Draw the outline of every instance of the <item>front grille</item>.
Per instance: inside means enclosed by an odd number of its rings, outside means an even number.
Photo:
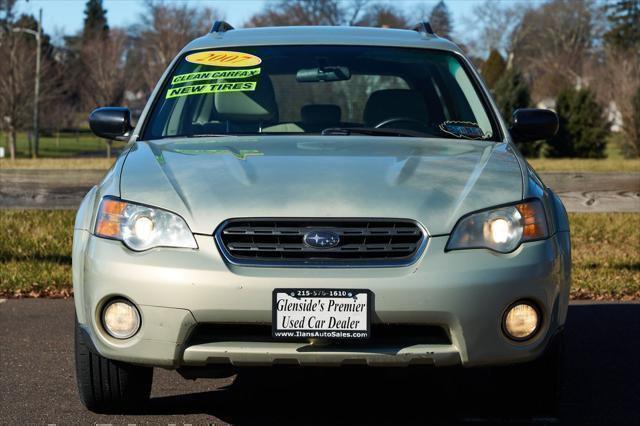
[[[404,219],[234,219],[224,223],[216,232],[216,239],[220,250],[230,263],[263,266],[324,266],[328,265],[345,266],[401,266],[413,263],[420,254],[426,241],[426,236],[421,227],[413,221]],[[339,242],[333,247],[314,247],[305,242],[305,234],[328,233],[339,236]]]
[[[393,324],[371,324],[371,338],[359,341],[335,342],[336,346],[342,348],[357,346],[380,347],[403,347],[422,344],[435,345],[450,345],[451,341],[448,334],[443,327],[432,325]],[[275,342],[280,341],[273,338],[271,332],[271,324],[225,324],[221,323],[215,324],[202,323],[197,325],[189,338],[186,346],[218,342]],[[302,338],[298,340],[287,339],[287,342],[309,343],[310,339]]]

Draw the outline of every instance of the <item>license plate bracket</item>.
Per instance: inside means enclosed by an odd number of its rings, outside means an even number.
[[[370,338],[370,325],[372,298],[372,293],[365,289],[322,289],[282,288],[273,290],[272,311],[272,338],[280,340],[294,340],[307,339],[330,340],[361,340]]]

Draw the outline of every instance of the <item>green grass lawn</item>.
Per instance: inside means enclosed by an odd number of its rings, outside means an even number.
[[[106,157],[107,153],[107,147],[105,141],[86,131],[76,133],[60,133],[59,136],[54,135],[41,135],[39,143],[39,157],[46,158],[65,158],[81,156],[102,157]],[[29,158],[29,147],[28,136],[26,132],[20,132],[17,136],[17,158]],[[114,149],[124,147],[124,142],[114,142],[112,146]],[[0,140],[5,147],[5,142],[6,134],[0,132]],[[10,155],[5,148],[5,156]]]
[[[573,278],[572,297],[576,299],[629,300],[640,298],[640,213],[570,213],[570,219],[572,235]]]
[[[542,158],[532,158],[528,160],[535,170],[539,172],[636,172],[640,171],[640,158],[632,159],[628,159],[624,157],[620,148],[622,135],[618,133],[612,133],[608,140],[605,154],[606,158],[602,159],[560,158],[562,159]]]
[[[0,294],[6,296],[24,296],[28,297],[69,295],[71,291],[71,255],[72,237],[75,212],[66,210],[0,210]]]
[[[11,297],[65,296],[71,294],[71,252],[74,211],[11,210],[0,210],[0,295]],[[576,299],[619,300],[640,300],[640,213],[572,213],[571,217],[573,249],[573,276],[572,297]]]

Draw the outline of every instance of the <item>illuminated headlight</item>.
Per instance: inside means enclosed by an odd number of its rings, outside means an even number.
[[[155,247],[197,248],[197,244],[186,222],[179,216],[165,210],[140,205],[111,198],[104,198],[101,203],[96,221],[95,234],[100,237],[120,240],[129,248],[136,251],[143,251]]]
[[[475,248],[485,248],[504,253],[512,252],[523,242],[541,239],[548,237],[548,229],[544,210],[540,200],[533,200],[525,202],[497,208],[471,214],[461,219],[455,227],[447,244],[446,250],[468,249]]]
[[[520,341],[531,338],[537,331],[540,325],[540,317],[537,309],[527,302],[519,302],[508,309],[503,321],[503,326],[506,336],[513,340]]]
[[[130,302],[124,299],[117,299],[108,303],[104,308],[102,312],[102,322],[105,329],[112,337],[119,339],[126,339],[131,337],[136,334],[140,327],[140,316],[136,307]]]

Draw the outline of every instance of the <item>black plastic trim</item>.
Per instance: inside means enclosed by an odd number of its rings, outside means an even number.
[[[228,264],[239,266],[264,267],[309,268],[369,268],[392,267],[404,267],[409,266],[417,262],[424,252],[430,236],[424,226],[416,220],[392,218],[319,218],[281,217],[277,218],[271,217],[261,217],[259,218],[234,218],[226,220],[217,227],[214,233],[214,238],[221,255]],[[402,259],[395,260],[391,259],[351,259],[342,261],[330,260],[317,260],[281,261],[276,260],[272,261],[249,259],[238,259],[228,251],[222,239],[222,232],[229,223],[236,221],[251,221],[251,220],[274,221],[325,221],[346,222],[351,221],[370,222],[403,221],[414,224],[423,233],[420,243],[412,256]]]
[[[210,32],[213,33],[223,33],[234,29],[234,27],[227,22],[223,20],[216,20],[213,25]]]
[[[83,324],[78,323],[78,327],[84,344],[87,346],[90,351],[91,352],[95,354],[100,354],[99,353],[92,339],[91,340],[91,335],[89,331],[87,330],[88,326]]]
[[[423,21],[413,26],[412,30],[417,32],[422,33],[433,35],[435,35],[435,33],[432,28],[432,27],[429,22],[425,21]]]

